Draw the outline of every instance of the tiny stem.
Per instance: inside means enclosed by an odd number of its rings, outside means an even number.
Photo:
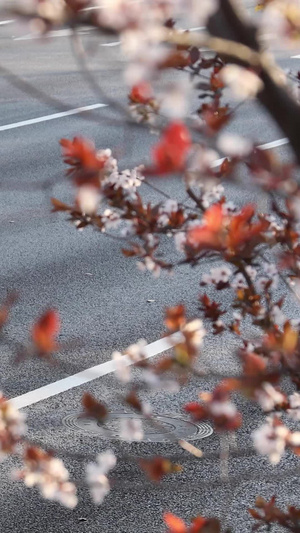
[[[190,198],[192,199],[202,212],[206,211],[205,210],[203,206],[201,201],[192,190],[189,186],[186,190],[187,193]]]

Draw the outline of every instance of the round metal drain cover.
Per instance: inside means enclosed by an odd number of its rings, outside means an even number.
[[[206,423],[201,423],[197,424],[183,419],[175,415],[156,415],[156,418],[164,429],[155,429],[152,425],[146,418],[140,415],[134,415],[122,413],[110,413],[104,425],[99,423],[95,419],[82,417],[77,413],[73,413],[63,418],[63,424],[71,428],[84,431],[102,438],[109,439],[120,440],[119,429],[120,419],[129,418],[141,419],[143,423],[144,436],[142,442],[167,442],[170,440],[167,436],[171,433],[179,439],[195,440],[204,438],[210,436],[213,432],[212,427]]]

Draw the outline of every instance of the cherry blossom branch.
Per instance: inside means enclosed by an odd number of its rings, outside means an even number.
[[[174,31],[166,33],[165,40],[170,43],[186,47],[196,47],[198,48],[205,47],[214,51],[219,55],[225,56],[231,59],[237,60],[245,64],[254,68],[263,68],[270,69],[270,62],[269,57],[265,54],[254,50],[248,46],[222,38],[214,37],[207,34],[197,34],[195,33]]]
[[[186,191],[188,195],[195,203],[199,208],[202,211],[200,212],[204,212],[204,208],[202,203],[196,195],[189,186],[186,190]]]
[[[288,138],[298,163],[300,163],[300,140],[299,136],[300,122],[300,107],[291,97],[286,89],[278,79],[277,75],[280,71],[272,65],[266,56],[259,53],[260,47],[257,40],[257,32],[256,27],[243,20],[233,3],[229,0],[222,0],[219,4],[219,9],[210,19],[207,26],[212,35],[231,41],[231,47],[242,44],[259,55],[255,57],[254,62],[263,60],[260,65],[261,69],[260,76],[264,84],[263,90],[258,93],[258,98]],[[242,49],[242,54],[245,52],[246,56],[249,52]]]

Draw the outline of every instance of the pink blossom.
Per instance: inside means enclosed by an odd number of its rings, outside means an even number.
[[[14,473],[14,477],[18,479],[23,479],[26,486],[31,487],[37,486],[42,496],[47,499],[59,502],[66,507],[73,509],[77,504],[77,497],[75,485],[69,481],[69,473],[61,460],[52,456],[43,450],[33,447],[26,449],[24,461],[25,465],[23,469]]]
[[[209,405],[210,413],[214,416],[218,417],[220,416],[224,416],[228,418],[234,418],[238,412],[235,405],[230,401],[229,400],[225,401],[221,401],[213,400]]]
[[[155,278],[159,277],[161,272],[161,267],[149,256],[147,256],[143,258],[143,262],[138,262],[137,264],[137,268],[143,272],[147,270],[152,273]]]
[[[126,348],[124,352],[132,361],[137,362],[142,360],[146,357],[146,353],[145,348],[147,345],[147,341],[144,339],[140,339],[137,343],[133,344]]]
[[[225,266],[218,267],[211,269],[209,274],[204,274],[202,277],[202,283],[206,283],[204,284],[210,283],[217,284],[221,282],[223,283],[227,283],[232,274],[232,271],[228,266],[224,265]]]
[[[8,401],[0,391],[0,460],[5,458],[10,453],[14,452],[17,444],[25,433],[26,431],[26,425],[25,423],[26,415],[20,412],[14,407],[12,402]]]
[[[289,396],[289,399],[290,409],[287,410],[288,415],[293,419],[297,421],[300,421],[300,394],[296,392]]]
[[[94,503],[98,504],[102,503],[105,497],[110,491],[110,485],[109,481],[107,477],[108,472],[115,467],[116,463],[116,457],[112,451],[107,451],[102,453],[97,456],[97,463],[91,462],[86,467],[86,480],[90,490]]]
[[[247,156],[251,151],[253,146],[251,142],[247,139],[235,134],[227,133],[222,133],[219,137],[217,142],[217,146],[220,151],[227,155],[231,157],[239,157],[241,158]]]
[[[279,462],[285,450],[286,444],[286,440],[289,434],[289,430],[284,426],[273,427],[272,423],[268,422],[258,428],[252,433],[252,437],[254,446],[258,452],[262,455],[267,455],[271,463],[276,464]]]
[[[142,441],[144,434],[143,427],[141,419],[124,418],[120,420],[120,435],[121,439],[129,442],[136,441]]]
[[[252,433],[253,442],[256,449],[260,454],[268,456],[271,463],[276,464],[279,462],[287,446],[288,447],[298,447],[300,444],[300,431],[292,432],[281,422],[279,418],[274,416],[275,417],[268,417],[266,423]]]
[[[203,323],[200,319],[196,319],[184,325],[181,329],[182,334],[188,336],[189,340],[190,343],[196,348],[200,347],[206,334],[206,331],[203,325]]]
[[[131,377],[131,373],[129,365],[129,360],[127,356],[123,355],[119,352],[115,350],[112,354],[112,360],[114,361],[115,365],[115,373],[118,380],[124,383],[128,383],[130,381]]]
[[[268,382],[264,382],[259,389],[257,389],[255,393],[255,397],[257,401],[260,405],[264,411],[271,411],[277,406],[281,405],[285,400],[285,396],[281,392],[277,390]]]
[[[237,289],[246,289],[248,286],[245,278],[243,274],[241,273],[239,273],[235,275],[234,278],[230,284],[232,288]]]
[[[220,76],[222,80],[231,90],[234,96],[239,99],[250,99],[255,97],[259,91],[263,90],[263,83],[259,77],[252,71],[239,66],[230,64],[223,67],[220,73]]]
[[[80,209],[84,214],[91,215],[95,214],[99,205],[101,198],[101,196],[96,188],[91,186],[83,186],[79,188],[77,197],[77,201]]]

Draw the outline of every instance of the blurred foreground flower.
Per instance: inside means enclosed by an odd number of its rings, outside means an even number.
[[[26,427],[25,423],[26,415],[20,412],[5,398],[0,391],[0,460],[5,458],[9,454],[14,452],[18,443],[26,431]]]
[[[160,141],[153,149],[153,158],[155,162],[157,173],[168,173],[183,170],[185,164],[186,158],[191,146],[191,140],[189,131],[183,123],[178,121],[173,121],[164,131]]]
[[[60,459],[53,457],[53,455],[37,447],[31,446],[25,449],[24,460],[25,465],[23,469],[13,474],[15,478],[24,480],[25,485],[29,487],[38,487],[42,496],[47,499],[59,502],[66,507],[73,509],[77,504],[76,486],[69,481],[69,473]]]
[[[239,66],[230,64],[225,66],[220,72],[220,76],[222,80],[232,91],[234,96],[239,99],[243,99],[254,98],[257,94],[257,93],[263,89],[263,83],[259,77],[252,71],[248,69],[243,68]]]
[[[116,456],[109,450],[102,453],[97,456],[97,463],[91,462],[86,467],[86,481],[89,486],[90,490],[94,503],[98,504],[102,503],[105,497],[110,491],[110,484],[106,474],[115,467],[116,463]]]

